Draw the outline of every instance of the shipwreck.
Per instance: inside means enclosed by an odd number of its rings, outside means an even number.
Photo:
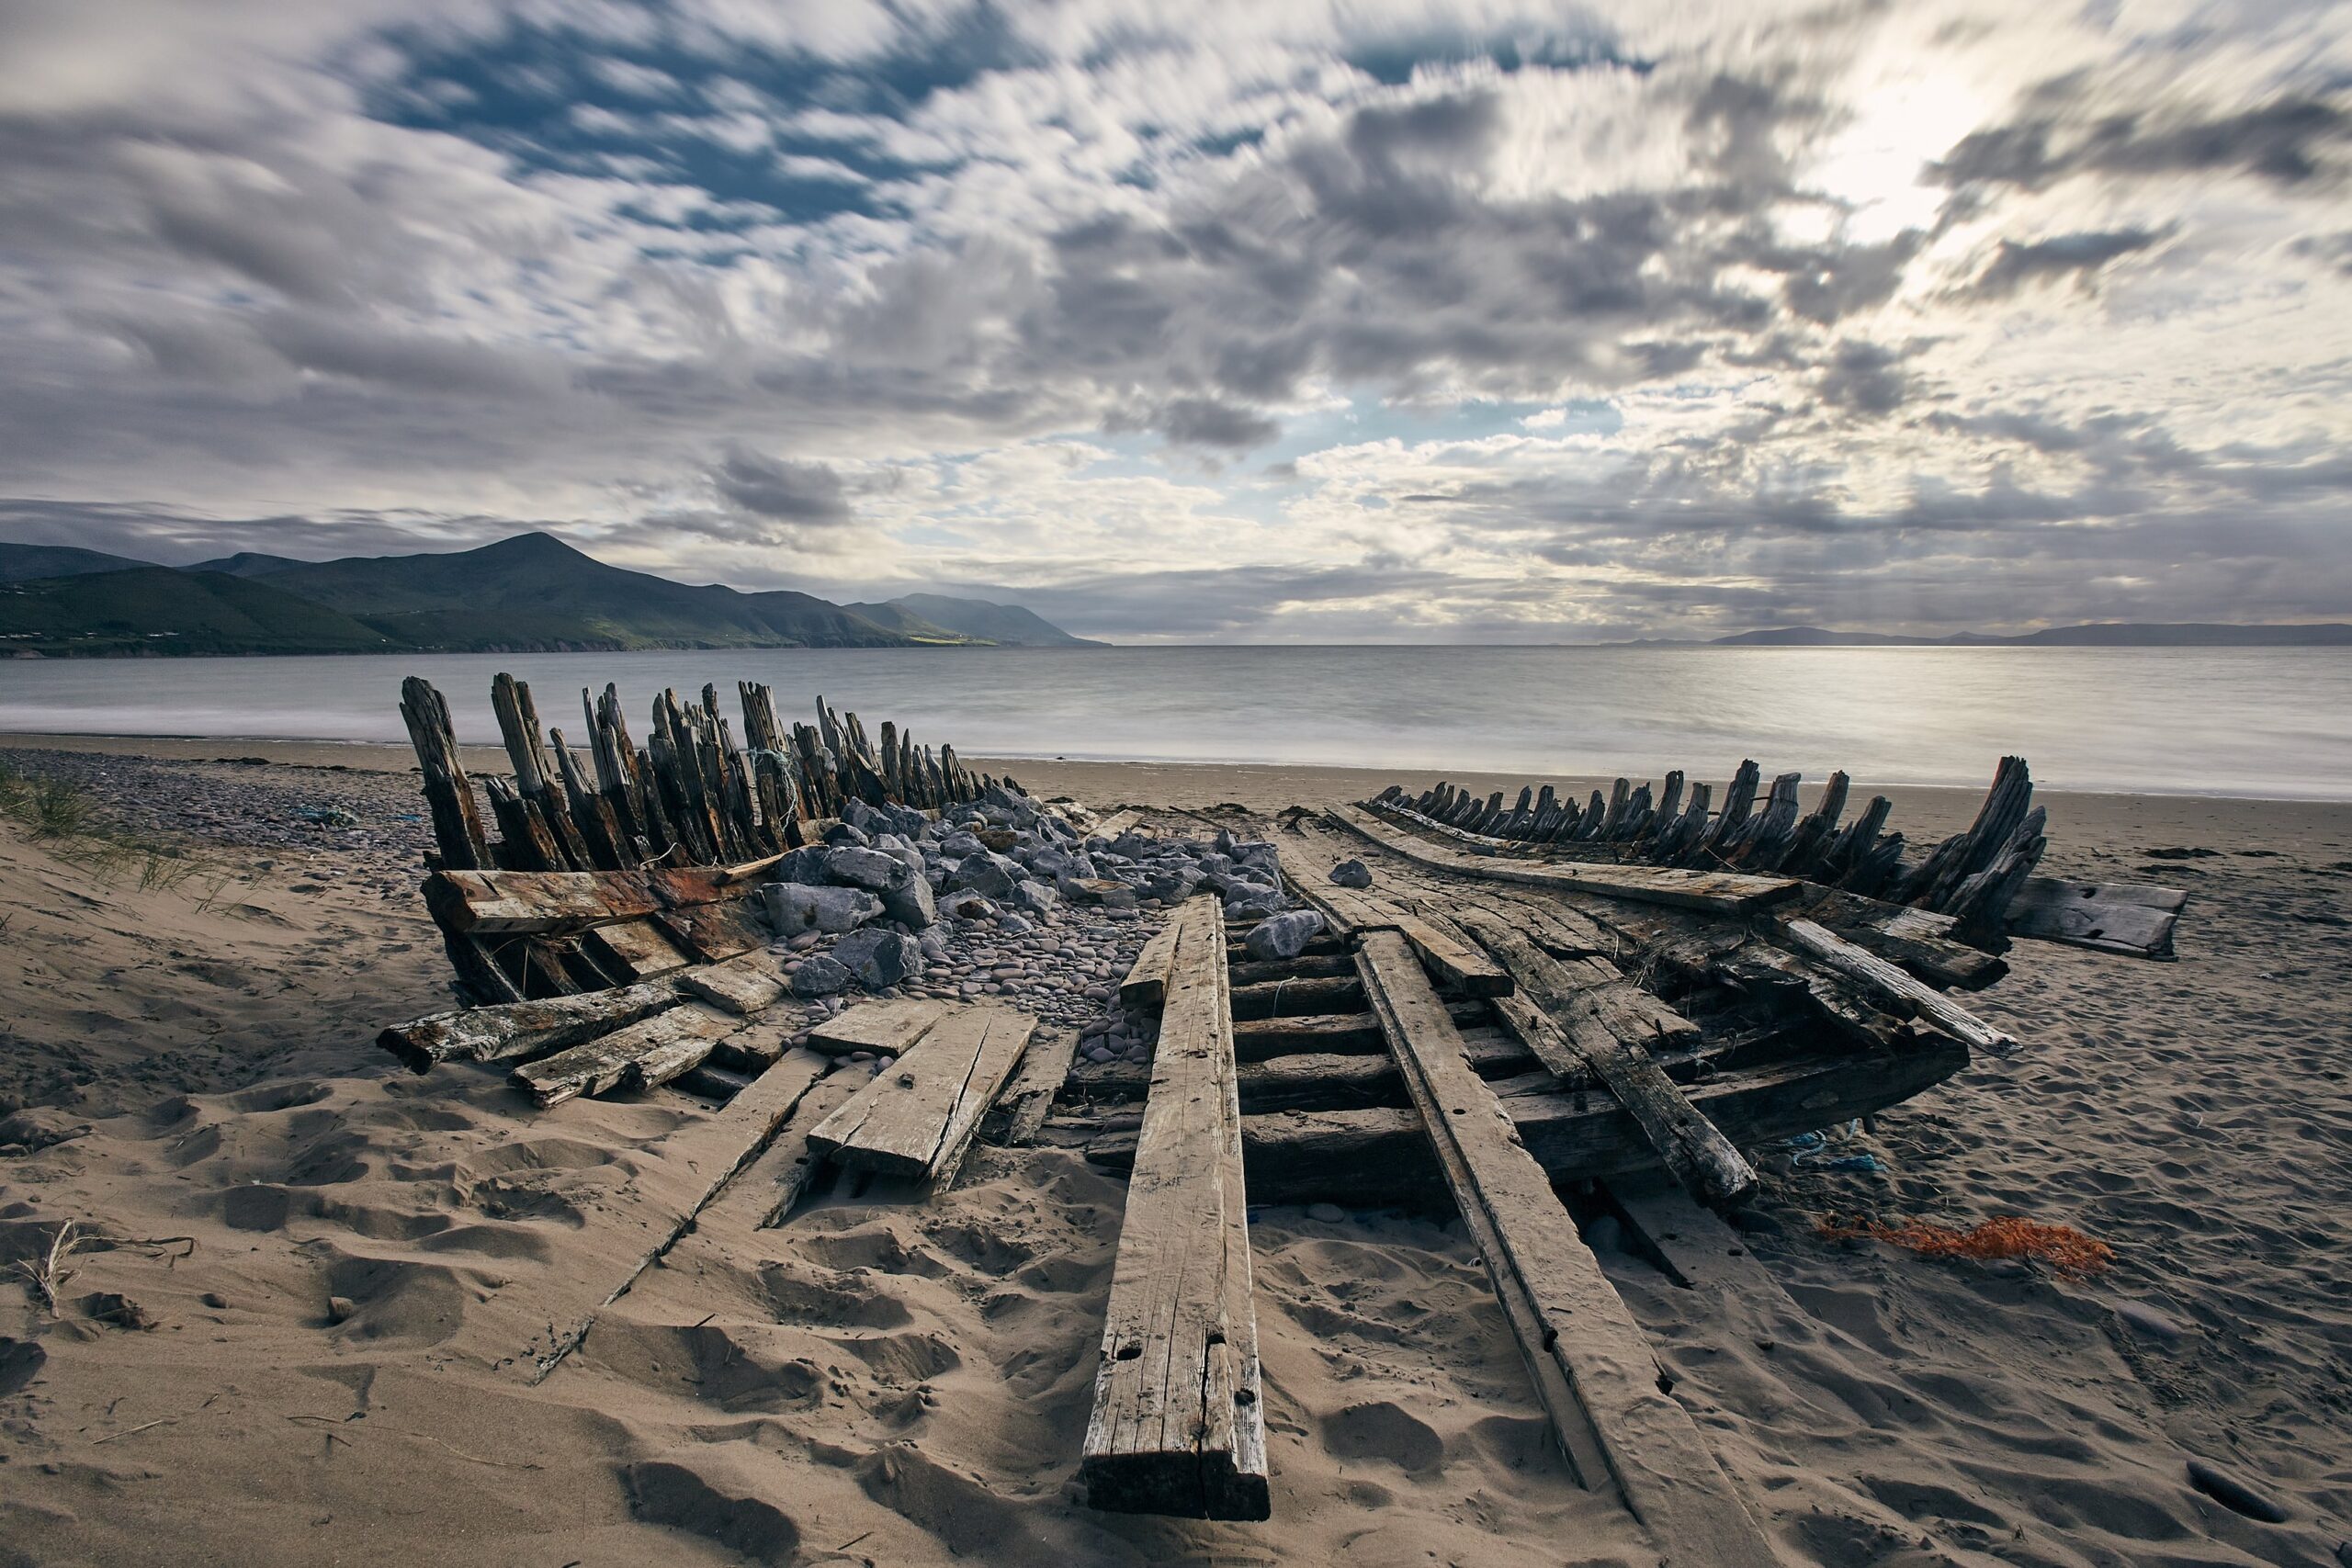
[[[1775,1561],[1747,1502],[1660,1377],[1645,1337],[1579,1235],[1579,1221],[1605,1212],[1678,1283],[1776,1291],[1726,1222],[1758,1189],[1751,1154],[1768,1143],[1883,1111],[2018,1040],[1962,1000],[1999,982],[2013,942],[2043,940],[2147,959],[2168,958],[2184,896],[2167,888],[2073,883],[2040,874],[2048,826],[2023,759],[2005,758],[1971,827],[1928,846],[1905,842],[1882,796],[1848,818],[1848,779],[1834,774],[1807,808],[1797,778],[1742,763],[1721,795],[1679,773],[1579,798],[1549,786],[1480,796],[1446,784],[1250,819],[1040,800],[884,723],[876,734],[818,700],[815,723],[782,725],[766,687],[741,685],[740,746],[715,692],[656,699],[646,744],[634,743],[614,691],[582,694],[587,762],[540,723],[528,686],[501,674],[492,694],[511,773],[469,779],[440,694],[412,679],[402,697],[438,843],[422,891],[447,947],[463,1007],[386,1029],[379,1043],[414,1070],[486,1063],[541,1108],[582,1095],[695,1092],[711,1100],[707,1176],[655,1225],[650,1264],[713,1201],[750,1202],[786,1227],[797,1201],[841,1172],[915,1202],[949,1190],[974,1144],[1069,1149],[1130,1183],[1080,1475],[1095,1507],[1204,1517],[1264,1518],[1272,1508],[1251,1291],[1249,1204],[1448,1205],[1466,1223],[1562,1450],[1583,1484],[1618,1499],[1670,1562],[1766,1565]],[[1117,910],[1152,933],[1103,1006],[1157,1027],[1148,1060],[1089,1060],[1072,1030],[1012,1005],[914,997],[886,970],[854,1005],[805,1000],[780,964],[763,887],[899,874],[832,856],[886,833],[910,878],[960,866],[941,846],[1062,867],[1052,891],[1069,905]],[[630,1281],[572,1305],[527,1375],[552,1375]],[[968,898],[936,921],[978,925],[990,916]],[[875,920],[910,939],[922,912]]]

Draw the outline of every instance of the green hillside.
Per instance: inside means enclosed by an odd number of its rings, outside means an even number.
[[[74,547],[0,543],[0,582],[13,582],[96,573],[107,573],[149,567],[153,563]]]
[[[266,583],[214,573],[185,572],[157,566],[0,584],[0,649],[54,656],[123,654],[165,655],[395,651],[399,645],[374,627]]]
[[[603,564],[545,534],[528,534],[458,554],[355,558],[280,568],[266,575],[267,584],[360,618],[393,638],[422,649],[458,650],[547,647],[594,649],[763,646],[877,647],[900,645],[905,639],[825,601],[789,591],[747,594],[721,586],[692,586]]]
[[[689,585],[604,564],[545,534],[524,534],[471,551],[307,562],[247,551],[177,570],[73,547],[0,544],[0,649],[60,654],[405,651],[593,651],[659,648],[800,647],[845,648],[1010,644],[1088,646],[1022,609],[938,596],[914,596],[878,605],[843,607],[803,592]]]

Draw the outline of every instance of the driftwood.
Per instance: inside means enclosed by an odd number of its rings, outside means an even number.
[[[1716,914],[1744,917],[1798,892],[1801,885],[1792,879],[1760,877],[1682,868],[1510,860],[1472,854],[1405,834],[1365,808],[1341,806],[1327,813],[1327,818],[1376,844],[1435,870],[1562,893],[1588,893],[1635,902],[1706,910]]]
[[[518,1066],[508,1080],[543,1110],[579,1096],[608,1093],[628,1084],[641,1057],[650,1058],[673,1077],[708,1055],[718,1041],[746,1026],[742,1019],[696,1003],[686,1003],[598,1038]]]
[[[696,1215],[721,1197],[737,1177],[762,1156],[831,1064],[811,1054],[795,1051],[769,1068],[718,1113],[687,1124],[648,1148],[653,1168],[669,1179],[631,1184],[588,1211],[584,1231],[560,1246],[563,1255],[588,1266],[577,1271],[560,1270],[555,1298],[545,1303],[553,1340],[546,1349],[518,1358],[535,1384],[548,1377],[587,1338],[603,1309],[616,1302],[692,1227]],[[616,1280],[601,1271],[605,1258],[620,1247],[632,1249],[631,1266]],[[650,1235],[654,1238],[650,1247],[632,1240]],[[682,1182],[672,1173],[694,1173]]]
[[[1500,813],[1468,808],[1461,792],[1443,783],[1416,797],[1393,785],[1364,804],[1364,809],[1460,852],[1543,864],[1562,852],[1626,865],[1725,867],[1772,873],[1948,916],[1956,940],[1996,951],[2012,936],[2034,937],[2150,958],[2170,957],[2173,925],[2184,895],[2173,889],[2086,888],[2033,875],[2046,847],[2046,812],[2031,804],[2032,784],[2023,758],[2004,757],[1971,827],[1915,855],[1900,833],[1884,831],[1891,803],[1878,795],[1848,826],[1838,828],[1850,787],[1845,773],[1833,773],[1814,811],[1800,818],[1796,773],[1777,776],[1759,809],[1754,806],[1761,773],[1752,761],[1742,761],[1718,812],[1709,813],[1710,785],[1695,784],[1678,816],[1682,774],[1669,774],[1655,812],[1643,808],[1644,785],[1630,791],[1621,779],[1606,804],[1597,791],[1588,810],[1555,804],[1549,785],[1532,807]],[[1880,955],[1919,973],[1913,957],[1874,948]]]
[[[1252,1199],[1261,1204],[1333,1201],[1358,1205],[1426,1201],[1439,1179],[1415,1114],[1390,1109],[1276,1112],[1242,1118],[1242,1142]],[[1966,1065],[1967,1048],[1939,1034],[1898,1056],[1823,1053],[1782,1056],[1763,1066],[1723,1069],[1685,1089],[1690,1100],[1736,1146],[1749,1146],[1871,1114],[1909,1099]],[[1639,1123],[1610,1095],[1566,1089],[1547,1071],[1493,1086],[1531,1152],[1556,1184],[1621,1176],[1656,1169],[1657,1154]],[[1134,1134],[1114,1131],[1083,1142],[1087,1160],[1105,1170],[1127,1170],[1135,1158]]]
[[[1149,1098],[1137,1142],[1107,1310],[1092,1411],[1080,1470],[1091,1506],[1103,1509],[1216,1518],[1265,1519],[1271,1507],[1247,1227],[1247,1211],[1221,908],[1206,895],[1182,907]]]
[[[417,1073],[428,1071],[435,1063],[456,1060],[506,1060],[545,1054],[591,1040],[677,1005],[680,998],[673,986],[647,984],[560,998],[441,1012],[383,1030],[377,1042]]]
[[[2014,935],[2034,937],[2104,952],[2164,960],[2174,957],[2174,931],[2188,896],[2179,890],[2124,885],[2090,885],[2043,878],[2026,879],[2007,908],[2007,930]]]
[[[1812,920],[1786,921],[1781,929],[1792,945],[1909,1013],[1917,1015],[1973,1047],[2005,1055],[2018,1048],[2016,1038],[1990,1026],[1894,965],[1836,936]]]
[[[885,1002],[870,1002],[849,1008],[808,1030],[808,1048],[825,1054],[839,1055],[860,1051],[896,1056],[909,1048],[947,1012],[945,1002],[911,998]]]

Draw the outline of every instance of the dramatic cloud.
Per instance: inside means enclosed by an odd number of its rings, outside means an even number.
[[[1614,0],[1572,12],[1526,0],[1017,6],[821,0],[354,0],[330,6],[0,0],[0,535],[186,561],[244,547],[305,556],[454,547],[544,527],[616,561],[699,580],[876,598],[922,588],[978,591],[1114,638],[1539,640],[1715,633],[1786,620],[1926,630],[2094,619],[2297,619],[2352,615],[2352,18],[2344,6],[1800,0]]]

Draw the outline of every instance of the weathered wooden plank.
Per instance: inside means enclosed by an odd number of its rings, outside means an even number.
[[[1393,930],[1403,933],[1438,981],[1459,995],[1474,997],[1509,996],[1514,985],[1509,973],[1448,927],[1442,918],[1419,912],[1390,898],[1375,897],[1332,886],[1311,887],[1294,879],[1309,903],[1320,908],[1329,921],[1335,919],[1341,934],[1357,935],[1374,930]]]
[[[908,1049],[942,1018],[947,1010],[945,1002],[910,998],[899,1000],[869,1002],[852,1007],[809,1028],[807,1048],[831,1055],[860,1051],[896,1056]]]
[[[682,949],[704,964],[717,964],[764,947],[770,937],[745,897],[732,901],[665,911],[654,918]]]
[[[1097,836],[1112,840],[1138,824],[1143,815],[1141,811],[1133,807],[1126,807],[1114,813],[1099,821],[1089,836]]]
[[[1699,1033],[1696,1026],[1668,1011],[1682,1027],[1673,1032],[1654,1028],[1649,1010],[1620,1001],[1614,1007],[1603,1001],[1613,991],[1635,990],[1601,959],[1562,961],[1542,952],[1521,933],[1481,911],[1462,911],[1464,927],[1512,971],[1526,995],[1557,1027],[1556,1037],[1539,1031],[1521,1036],[1547,1067],[1564,1078],[1589,1076],[1602,1082],[1643,1127],[1669,1173],[1691,1193],[1715,1208],[1738,1204],[1754,1193],[1758,1179],[1752,1167],[1665,1074],[1650,1053],[1652,1045]],[[1606,974],[1575,974],[1571,964]],[[1526,1026],[1513,1012],[1505,1012],[1506,1021]],[[1554,1059],[1564,1048],[1567,1063]]]
[[[912,1179],[933,1179],[953,1167],[1034,1032],[1035,1020],[1009,1009],[984,1006],[949,1009],[890,1067],[810,1133],[812,1149],[845,1166]]]
[[[664,931],[650,918],[598,926],[582,934],[582,944],[594,953],[598,963],[628,983],[642,982],[685,968],[695,960]]]
[[[741,1017],[755,1014],[775,1003],[786,994],[787,987],[774,961],[763,953],[744,955],[728,962],[689,968],[676,976],[679,986],[700,1001]]]
[[[1795,894],[1803,886],[1793,879],[1760,877],[1674,867],[1523,861],[1464,854],[1401,831],[1360,807],[1344,806],[1327,810],[1328,818],[1396,853],[1425,865],[1467,876],[1555,891],[1589,893],[1630,901],[1702,909],[1743,918]]]
[[[548,1053],[591,1040],[677,1005],[680,998],[669,984],[656,982],[564,997],[445,1011],[385,1029],[377,1043],[417,1073],[426,1072],[436,1063],[454,1060],[506,1060]]]
[[[1189,900],[1179,913],[1180,934],[1123,1223],[1080,1472],[1094,1507],[1196,1517],[1263,1519],[1271,1510],[1243,1179],[1240,1127],[1220,907],[1212,896]]]
[[[2024,883],[2006,908],[2007,931],[2011,936],[2044,940],[2152,959],[2172,959],[2175,929],[2188,895],[2177,889],[2124,885],[2091,885],[2034,876]]]
[[[589,1208],[584,1226],[560,1244],[540,1290],[548,1323],[556,1326],[548,1348],[518,1358],[531,1382],[543,1382],[587,1339],[599,1315],[685,1235],[704,1210],[721,1198],[739,1176],[765,1153],[797,1107],[831,1065],[810,1053],[791,1052],[713,1115],[687,1123],[644,1149],[644,1171],[606,1202]],[[616,1280],[611,1273],[611,1257],[626,1250],[631,1265]]]
[[[1119,999],[1124,1008],[1139,1010],[1156,1010],[1162,1004],[1176,939],[1175,926],[1173,920],[1165,923],[1144,945],[1119,987]]]
[[[424,890],[426,904],[445,929],[477,934],[571,932],[616,920],[642,918],[666,907],[640,875],[614,872],[442,871],[427,877]]]
[[[1460,1038],[1401,937],[1377,931],[1365,936],[1358,953],[1364,983],[1458,1206],[1481,1238],[1483,1257],[1532,1369],[1548,1359],[1564,1374],[1577,1409],[1552,1412],[1570,1454],[1589,1433],[1619,1494],[1668,1562],[1752,1568],[1779,1568],[1773,1551],[1687,1412],[1662,1391],[1656,1356],[1494,1095],[1464,1062]]]
[[[1840,938],[1811,920],[1796,919],[1784,922],[1780,928],[1792,946],[1867,988],[1873,995],[1895,1004],[1905,1016],[1920,1016],[1939,1029],[1973,1047],[2003,1055],[2018,1049],[2018,1039],[1991,1026],[1892,964]]]
[[[1033,1041],[1015,1073],[999,1098],[1004,1124],[992,1137],[1001,1145],[1012,1148],[1032,1144],[1062,1089],[1073,1064],[1079,1042],[1079,1031],[1066,1028]]]
[[[1363,1005],[1360,983],[1353,976],[1279,980],[1236,987],[1231,990],[1232,1018],[1237,1021],[1251,1021],[1272,1017],[1356,1010]]]
[[[1353,974],[1352,958],[1345,953],[1305,953],[1295,959],[1261,961],[1236,959],[1227,965],[1231,984],[1239,987],[1292,979],[1340,977]]]
[[[632,1066],[640,1056],[659,1052],[667,1055],[681,1046],[711,1045],[745,1026],[744,1020],[691,1001],[573,1047],[516,1067],[507,1080],[543,1110],[579,1096],[607,1093],[628,1083]]]

